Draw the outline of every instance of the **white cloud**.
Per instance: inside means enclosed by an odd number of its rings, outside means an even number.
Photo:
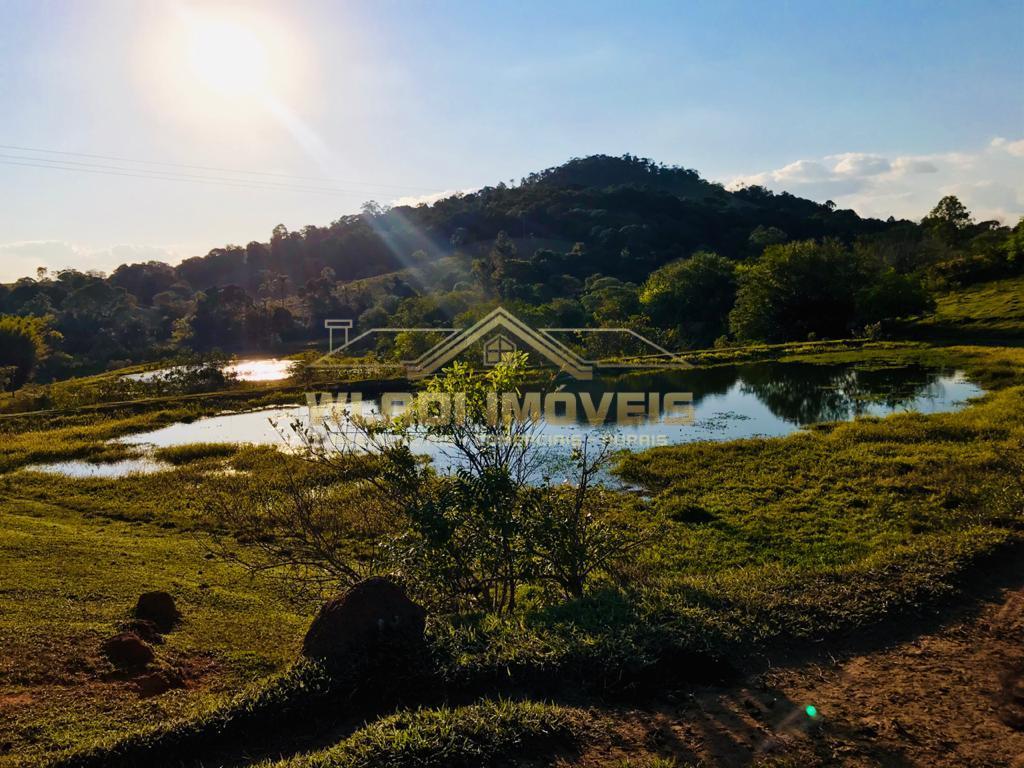
[[[1013,141],[1009,141],[1002,137],[995,137],[990,144],[990,148],[1001,149],[1016,157],[1024,157],[1024,139]]]
[[[931,161],[913,157],[896,157],[891,164],[892,170],[898,173],[903,174],[937,173],[939,168]]]
[[[391,201],[390,204],[393,207],[404,206],[415,207],[422,204],[429,205],[445,198],[458,195],[469,194],[477,191],[476,187],[466,189],[452,189],[420,195],[410,196],[404,196]]]
[[[880,154],[860,152],[848,152],[797,160],[777,169],[733,178],[726,186],[731,189],[754,184],[761,185],[778,192],[784,191],[821,201],[831,199],[841,207],[851,208],[864,216],[921,219],[944,194],[957,194],[978,219],[996,219],[1013,225],[1024,213],[1024,139],[1012,141],[997,136],[983,149],[926,155],[903,155],[890,158]]]
[[[832,169],[835,174],[850,176],[870,176],[888,172],[891,168],[891,164],[887,159],[881,156],[872,154],[851,152],[838,155],[829,156],[827,159],[836,161]]]
[[[60,240],[36,240],[0,243],[0,282],[12,282],[22,277],[35,277],[38,268],[42,267],[52,272],[67,268],[110,272],[122,264],[154,260],[175,264],[183,257],[176,249],[158,246],[120,244],[106,247],[92,247]]]

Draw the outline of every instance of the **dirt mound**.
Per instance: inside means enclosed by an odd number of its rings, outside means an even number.
[[[133,613],[135,618],[152,622],[160,633],[170,632],[181,620],[181,615],[176,606],[173,598],[169,593],[161,591],[151,591],[143,594],[139,597]]]
[[[122,631],[133,633],[148,643],[153,644],[164,644],[164,638],[153,621],[145,619],[133,619],[122,624]]]
[[[424,644],[425,610],[409,599],[401,587],[388,579],[373,577],[357,584],[342,595],[325,603],[312,623],[304,640],[303,653],[305,657],[340,662],[366,656],[372,653],[416,649]]]
[[[155,670],[146,674],[136,677],[134,681],[140,695],[145,698],[162,694],[172,689],[186,687],[186,682],[181,672],[175,669],[168,668]]]
[[[105,657],[118,669],[138,669],[146,666],[153,661],[155,657],[152,648],[141,638],[133,632],[124,632],[107,639],[103,642],[101,649]]]

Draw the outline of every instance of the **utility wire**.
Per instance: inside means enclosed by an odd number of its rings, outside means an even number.
[[[432,191],[433,188],[336,179],[258,171],[237,169],[162,161],[135,159],[101,154],[85,153],[0,144],[0,149],[45,154],[54,154],[148,165],[152,165],[237,174],[345,184],[382,189],[401,189],[415,191]],[[25,160],[40,160],[47,161],[47,158],[26,157]],[[72,162],[55,160],[51,162]]]
[[[352,194],[365,194],[365,191],[353,192],[342,190],[336,190],[277,185],[273,186],[256,183],[248,183],[244,180],[233,181],[213,179],[195,179],[182,176],[162,176],[143,173],[123,172],[115,170],[103,170],[55,165],[45,165],[37,163],[12,161],[0,159],[0,165],[6,165],[67,171],[102,175],[117,176],[166,181],[174,181],[197,184],[211,184],[253,190],[287,191],[308,192],[331,195]]]
[[[197,184],[211,184],[245,189],[279,191],[308,192],[331,195],[355,195],[364,196],[374,191],[369,189],[360,190],[293,184],[255,179],[220,177],[165,171],[129,168],[64,160],[51,160],[43,158],[25,158],[20,156],[0,154],[0,165],[5,165],[58,170],[155,180],[187,182]]]
[[[173,171],[164,171],[126,167],[67,160],[53,160],[42,158],[27,158],[17,155],[0,154],[0,161],[15,161],[8,164],[22,164],[34,167],[54,168],[69,170],[91,169],[95,171],[111,172],[142,177],[169,180],[183,180],[220,183],[274,189],[288,189],[300,191],[315,191],[344,194],[364,194],[367,190],[344,189],[335,187],[316,187],[311,185],[249,179],[190,174]],[[35,165],[42,162],[46,165]]]

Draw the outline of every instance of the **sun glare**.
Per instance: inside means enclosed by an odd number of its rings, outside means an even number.
[[[219,20],[189,18],[187,23],[185,59],[192,75],[203,86],[226,95],[242,93],[253,94],[266,94],[269,86],[271,72],[267,46],[254,31],[240,24]]]
[[[285,100],[293,107],[308,92],[307,85],[310,79],[303,49],[288,22],[245,7],[233,6],[210,7],[175,3],[167,6],[171,12],[155,18],[140,42],[140,79],[146,93],[159,108],[173,110],[176,116],[209,126],[212,117],[219,124],[230,123],[234,115],[243,115],[250,125],[256,111],[268,112],[270,102]]]
[[[236,147],[280,138],[282,128],[301,149],[325,167],[334,161],[329,149],[308,123],[304,114],[319,80],[309,42],[289,19],[237,4],[226,5],[171,3],[154,16],[139,38],[137,75],[140,89],[152,109],[212,141],[229,141]]]

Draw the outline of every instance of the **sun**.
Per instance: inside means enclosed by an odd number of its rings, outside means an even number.
[[[239,23],[225,20],[192,17],[187,20],[184,39],[185,47],[184,60],[193,79],[207,89],[223,95],[252,94],[266,93],[269,88],[272,73],[267,45],[254,30]]]
[[[282,124],[288,132],[301,134],[307,142],[309,131],[299,116],[312,101],[319,78],[309,37],[293,18],[277,15],[250,4],[187,3],[171,1],[156,8],[137,38],[134,72],[140,93],[148,109],[214,141],[255,142],[275,134]]]

